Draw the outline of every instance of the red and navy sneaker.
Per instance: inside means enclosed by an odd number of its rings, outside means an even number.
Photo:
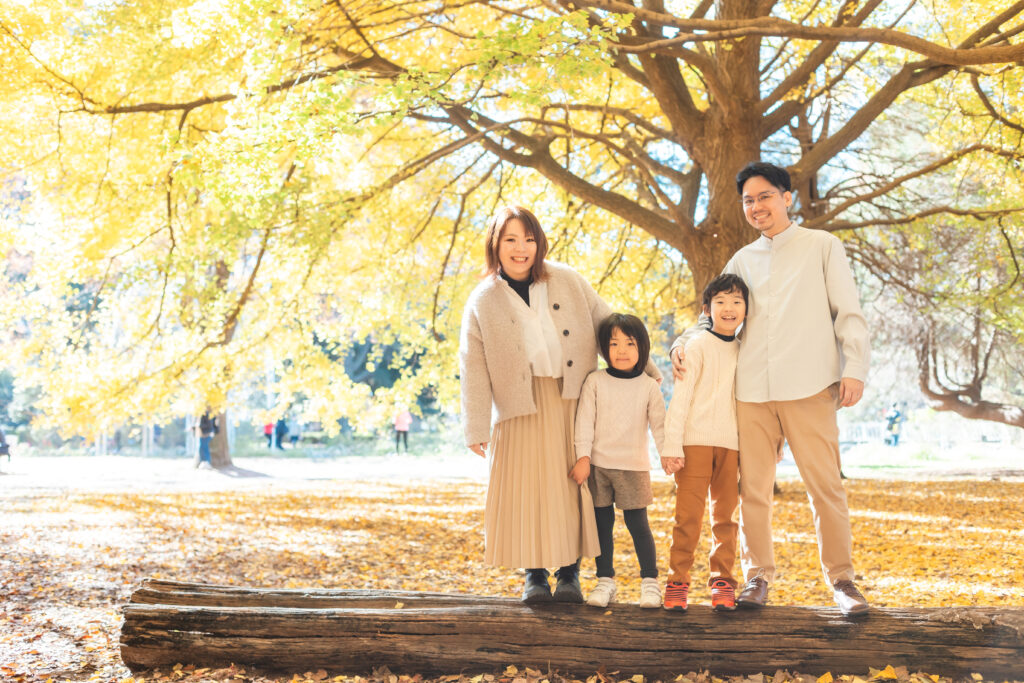
[[[667,610],[681,611],[685,612],[688,607],[688,597],[689,583],[673,582],[667,582],[663,607]]]
[[[736,609],[735,594],[735,588],[727,581],[723,579],[717,579],[711,585],[711,589],[712,607],[714,611],[732,611]]]

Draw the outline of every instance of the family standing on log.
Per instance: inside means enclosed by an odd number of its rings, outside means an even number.
[[[776,461],[787,440],[811,501],[823,573],[843,614],[865,614],[869,605],[854,584],[849,516],[839,471],[837,407],[855,405],[862,396],[869,355],[867,327],[842,243],[830,233],[805,229],[790,220],[791,184],[785,169],[758,161],[742,169],[736,181],[746,220],[761,236],[737,252],[703,294],[702,327],[677,339],[670,352],[677,384],[668,419],[658,385],[662,375],[648,358],[649,340],[641,320],[613,312],[580,275],[563,264],[545,260],[548,243],[537,218],[523,207],[505,207],[491,220],[486,239],[487,275],[467,300],[460,340],[462,407],[467,447],[491,462],[485,514],[485,563],[525,569],[524,602],[584,602],[579,582],[580,558],[597,556],[598,583],[587,602],[604,607],[615,595],[612,545],[613,503],[623,510],[641,568],[641,606],[685,610],[705,500],[710,496],[712,520],[711,591],[715,610],[763,607],[775,571],[771,532],[771,507]],[[647,430],[653,433],[665,472],[676,476],[677,498],[669,578],[663,603],[645,507],[651,503]],[[738,594],[733,568],[738,540],[745,584]],[[554,594],[548,582],[548,567],[557,567]],[[733,522],[738,477],[739,529]],[[599,351],[609,366],[597,371]]]

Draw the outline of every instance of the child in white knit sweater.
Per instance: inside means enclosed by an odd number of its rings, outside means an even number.
[[[670,574],[664,601],[665,609],[683,611],[687,609],[691,570],[700,534],[705,501],[710,498],[712,546],[709,563],[712,606],[716,611],[734,610],[737,581],[733,574],[738,528],[732,517],[738,503],[738,435],[734,386],[738,353],[737,330],[744,321],[748,302],[748,289],[742,278],[728,273],[713,280],[702,293],[703,314],[710,317],[710,327],[691,338],[685,346],[685,377],[676,383],[666,419],[662,465],[666,473],[676,475],[676,508],[670,559]]]
[[[661,453],[665,404],[657,381],[644,373],[650,350],[650,340],[643,322],[636,316],[614,313],[600,323],[598,330],[599,349],[609,367],[591,373],[584,382],[577,409],[575,440],[577,463],[569,475],[580,485],[587,478],[594,503],[600,549],[596,562],[598,583],[586,601],[592,606],[604,607],[614,598],[616,591],[613,552],[614,503],[622,510],[626,525],[632,537],[641,571],[641,607],[656,608],[661,605],[655,546],[647,517],[647,506],[653,502],[649,470],[648,429],[653,433],[657,449]]]

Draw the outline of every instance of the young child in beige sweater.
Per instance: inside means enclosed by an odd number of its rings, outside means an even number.
[[[670,557],[670,574],[664,601],[665,609],[683,611],[687,609],[691,570],[700,533],[705,502],[710,498],[712,546],[710,557],[712,607],[717,611],[735,610],[736,579],[732,573],[736,555],[737,524],[731,519],[738,503],[738,434],[734,385],[738,353],[737,328],[744,322],[748,300],[748,287],[739,276],[729,274],[717,277],[703,290],[703,314],[710,317],[711,328],[697,334],[685,344],[685,377],[676,383],[666,419],[662,465],[666,473],[676,475],[676,497],[675,520]]]
[[[604,607],[614,598],[616,590],[613,556],[614,503],[622,512],[640,564],[641,584],[641,607],[658,608],[661,604],[655,546],[645,509],[653,502],[648,451],[648,428],[653,433],[657,449],[661,453],[665,405],[657,380],[643,373],[649,359],[650,339],[643,322],[636,316],[614,313],[599,324],[598,335],[599,349],[609,367],[591,373],[584,382],[578,403],[575,427],[575,444],[577,463],[570,475],[579,483],[588,478],[593,499],[601,555],[596,558],[598,583],[586,601],[593,606]]]

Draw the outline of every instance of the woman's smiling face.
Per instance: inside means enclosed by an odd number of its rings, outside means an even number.
[[[527,230],[523,222],[517,218],[513,218],[506,223],[499,242],[498,255],[502,270],[507,276],[515,280],[527,280],[536,259],[537,249],[536,239]]]

